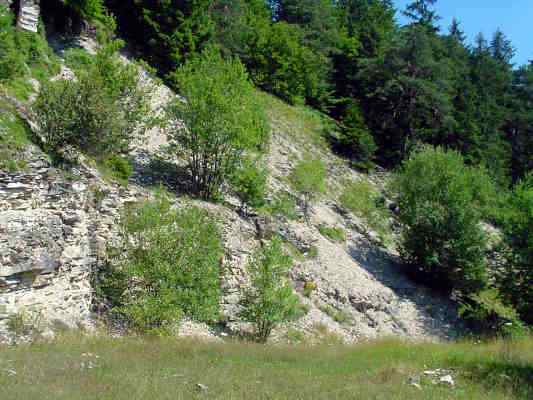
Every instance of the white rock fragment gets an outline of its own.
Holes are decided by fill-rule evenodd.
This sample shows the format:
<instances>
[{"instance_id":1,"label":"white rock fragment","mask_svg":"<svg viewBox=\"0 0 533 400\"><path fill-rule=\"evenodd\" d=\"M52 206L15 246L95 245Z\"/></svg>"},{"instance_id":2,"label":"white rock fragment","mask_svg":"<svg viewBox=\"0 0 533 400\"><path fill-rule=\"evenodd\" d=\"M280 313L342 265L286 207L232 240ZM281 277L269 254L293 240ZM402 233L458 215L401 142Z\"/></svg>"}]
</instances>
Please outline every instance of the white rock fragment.
<instances>
[{"instance_id":1,"label":"white rock fragment","mask_svg":"<svg viewBox=\"0 0 533 400\"><path fill-rule=\"evenodd\" d=\"M198 390L202 391L206 391L208 390L208 386L201 383L197 383L197 385L196 386Z\"/></svg>"},{"instance_id":2,"label":"white rock fragment","mask_svg":"<svg viewBox=\"0 0 533 400\"><path fill-rule=\"evenodd\" d=\"M439 383L447 385L451 387L453 387L455 386L455 382L452 376L448 374L448 375L443 376L439 379Z\"/></svg>"}]
</instances>

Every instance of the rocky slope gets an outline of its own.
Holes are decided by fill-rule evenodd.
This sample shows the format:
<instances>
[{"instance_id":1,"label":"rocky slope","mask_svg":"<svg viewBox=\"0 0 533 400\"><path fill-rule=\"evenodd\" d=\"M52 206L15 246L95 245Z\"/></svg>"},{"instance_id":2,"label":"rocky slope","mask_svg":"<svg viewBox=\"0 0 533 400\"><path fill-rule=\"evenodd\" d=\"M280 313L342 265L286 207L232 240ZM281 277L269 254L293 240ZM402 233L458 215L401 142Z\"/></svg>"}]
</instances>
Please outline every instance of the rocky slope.
<instances>
[{"instance_id":1,"label":"rocky slope","mask_svg":"<svg viewBox=\"0 0 533 400\"><path fill-rule=\"evenodd\" d=\"M270 174L270 196L281 189L291 191L286 178L295 162L307 152L320 156L328 166L328 194L313 205L310 223L256 215L244 217L237 211L236 202L229 197L224 205L197 203L214 211L222 218L226 255L224 264L222 309L230 331L237 332L247 328L237 319L238 305L242 287L248 283L245 267L248 258L263 237L276 233L280 234L298 256L291 274L295 289L310 310L304 318L277 330L274 339L283 340L288 336L319 338L329 332L347 342L392 335L413 339L449 338L456 335L458 324L454 304L411 282L399 270L394 252L381 246L364 222L340 207L336 198L344 182L366 178L378 186L381 179L353 172L343 160L330 152L317 132L324 128L316 116L303 109L288 106L264 94L257 94L264 99L272 125L272 141L267 159ZM176 205L181 205L180 179L160 167L180 161L165 158L163 150L167 142L165 132L155 127L134 144L135 172L127 188L103 178L96 168L81 157L77 166L68 173L57 167L34 145L26 149L27 167L24 172L0 171L0 337L7 339L17 317L23 316L48 334L61 327L92 329L96 319L92 278L105 256L105 247L116 235L116 223L123 205L151 195L151 187L159 183L167 185L177 194ZM152 104L155 113L175 95L167 87L154 82ZM346 232L346 241L336 243L320 234L318 227L323 224L338 227ZM203 326L187 321L181 333L213 337L218 334ZM314 289L304 293L306 285Z\"/></svg>"}]
</instances>

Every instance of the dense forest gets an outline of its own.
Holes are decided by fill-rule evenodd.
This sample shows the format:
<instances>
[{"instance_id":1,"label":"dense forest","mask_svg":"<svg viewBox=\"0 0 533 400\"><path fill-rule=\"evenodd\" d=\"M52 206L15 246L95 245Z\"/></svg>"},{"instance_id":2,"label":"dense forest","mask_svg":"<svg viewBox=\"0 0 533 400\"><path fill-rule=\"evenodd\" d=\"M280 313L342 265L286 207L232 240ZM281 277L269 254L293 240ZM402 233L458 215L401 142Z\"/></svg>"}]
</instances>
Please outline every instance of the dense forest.
<instances>
[{"instance_id":1,"label":"dense forest","mask_svg":"<svg viewBox=\"0 0 533 400\"><path fill-rule=\"evenodd\" d=\"M337 120L342 128L342 134L336 138L338 148L363 167L371 161L387 166L395 166L421 142L460 151L469 164L485 165L499 184L505 187L525 176L533 167L531 123L533 116L531 109L533 82L533 65L512 65L514 49L504 32L497 30L490 39L480 33L473 44L466 43L459 19L455 20L446 32L439 29L434 0L415 0L404 10L396 11L391 0L272 0L267 2L259 0L133 1L127 2L110 0L105 3L116 16L120 33L135 41L146 58L164 74L170 72L192 55L212 43L218 44L226 55L237 56L245 65L255 85L292 103L305 103L327 112ZM395 16L399 11L411 20L406 26L398 26Z\"/></svg>"}]
</instances>

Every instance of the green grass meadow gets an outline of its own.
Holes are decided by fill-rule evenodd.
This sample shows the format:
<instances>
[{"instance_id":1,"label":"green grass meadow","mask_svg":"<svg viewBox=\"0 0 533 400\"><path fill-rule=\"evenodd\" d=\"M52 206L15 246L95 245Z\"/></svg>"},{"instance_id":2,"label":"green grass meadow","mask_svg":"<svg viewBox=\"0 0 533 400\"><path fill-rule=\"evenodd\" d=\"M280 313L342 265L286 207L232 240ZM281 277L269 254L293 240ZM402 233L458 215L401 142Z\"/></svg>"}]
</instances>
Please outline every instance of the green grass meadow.
<instances>
[{"instance_id":1,"label":"green grass meadow","mask_svg":"<svg viewBox=\"0 0 533 400\"><path fill-rule=\"evenodd\" d=\"M0 400L121 399L133 400L140 399L339 399L469 399L533 399L533 343L532 339L512 342L497 341L485 344L466 343L454 344L409 344L396 341L388 341L347 346L337 345L325 346L269 346L235 342L217 344L183 340L126 338L119 339L101 338L77 338L69 337L50 343L38 343L0 348ZM455 387L434 384L422 374L425 369L450 368L455 381ZM409 384L409 377L422 375L419 388ZM208 388L198 388L198 383Z\"/></svg>"}]
</instances>

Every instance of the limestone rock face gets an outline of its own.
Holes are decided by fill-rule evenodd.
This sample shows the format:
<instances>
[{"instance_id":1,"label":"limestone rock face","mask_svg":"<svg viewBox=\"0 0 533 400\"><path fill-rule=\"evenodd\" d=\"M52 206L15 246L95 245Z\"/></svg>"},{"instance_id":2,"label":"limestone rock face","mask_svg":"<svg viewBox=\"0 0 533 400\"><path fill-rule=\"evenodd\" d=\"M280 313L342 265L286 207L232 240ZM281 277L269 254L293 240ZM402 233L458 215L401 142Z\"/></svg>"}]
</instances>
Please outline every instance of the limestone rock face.
<instances>
[{"instance_id":1,"label":"limestone rock face","mask_svg":"<svg viewBox=\"0 0 533 400\"><path fill-rule=\"evenodd\" d=\"M0 330L4 318L22 311L44 313L52 320L57 319L68 325L74 326L90 314L91 292L88 278L91 266L95 259L91 243L92 229L87 206L87 188L67 181L59 175L54 176L45 159L35 159L28 165L31 172L11 173L0 171Z\"/></svg>"},{"instance_id":2,"label":"limestone rock face","mask_svg":"<svg viewBox=\"0 0 533 400\"><path fill-rule=\"evenodd\" d=\"M17 26L22 29L37 33L38 29L40 10L39 0L20 0L20 8L19 12L17 16Z\"/></svg>"},{"instance_id":3,"label":"limestone rock face","mask_svg":"<svg viewBox=\"0 0 533 400\"><path fill-rule=\"evenodd\" d=\"M15 315L23 314L40 325L33 328L45 331L55 324L71 328L92 327L93 291L91 284L92 272L104 253L105 245L113 235L114 226L123 202L129 200L129 193L122 192L119 186L108 185L90 170L76 169L71 176L53 167L39 150L35 148L25 172L12 172L0 171L0 339L8 337L8 321ZM95 200L96 187L105 194L100 203Z\"/></svg>"},{"instance_id":4,"label":"limestone rock face","mask_svg":"<svg viewBox=\"0 0 533 400\"><path fill-rule=\"evenodd\" d=\"M40 0L0 0L0 5L10 7L14 2L18 2L19 8L17 19L17 26L18 28L37 33L38 29L38 26L40 14Z\"/></svg>"}]
</instances>

